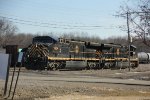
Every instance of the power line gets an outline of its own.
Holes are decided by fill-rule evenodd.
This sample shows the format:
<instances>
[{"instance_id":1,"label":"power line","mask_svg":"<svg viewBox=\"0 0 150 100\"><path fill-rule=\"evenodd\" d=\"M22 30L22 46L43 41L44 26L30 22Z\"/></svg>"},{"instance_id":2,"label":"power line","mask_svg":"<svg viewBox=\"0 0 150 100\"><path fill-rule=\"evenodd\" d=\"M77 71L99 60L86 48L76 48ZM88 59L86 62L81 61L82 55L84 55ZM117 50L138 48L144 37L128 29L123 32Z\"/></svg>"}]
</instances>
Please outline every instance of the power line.
<instances>
[{"instance_id":1,"label":"power line","mask_svg":"<svg viewBox=\"0 0 150 100\"><path fill-rule=\"evenodd\" d=\"M102 28L106 29L104 28L108 29L112 29L116 27L110 26L112 27L107 27L96 25L86 26L88 25L67 25L55 24L57 23L54 24L42 22L32 21L28 20L24 20L16 18L1 16L0 17L3 18L11 20L11 22L15 22L16 23L29 25L33 26L46 27L55 28L70 29L81 29L92 30L89 28L97 29Z\"/></svg>"},{"instance_id":2,"label":"power line","mask_svg":"<svg viewBox=\"0 0 150 100\"><path fill-rule=\"evenodd\" d=\"M99 27L98 28L103 26L95 25L91 26L81 25L82 26L76 25L60 25L61 24L57 25L59 24L53 24L47 23L43 22L45 23L41 22L37 22L26 20L24 20L16 18L8 17L0 16L0 17L8 19L13 20L24 22L36 24L49 25L54 26L58 25L58 26L62 26L75 27L97 27L95 28Z\"/></svg>"},{"instance_id":3,"label":"power line","mask_svg":"<svg viewBox=\"0 0 150 100\"><path fill-rule=\"evenodd\" d=\"M57 28L66 29L79 29L83 30L80 28L71 28L67 27L69 28L65 27L67 28L63 27L59 27L53 26L54 27L46 25L41 25L28 23L21 22L13 21L9 21L15 23L28 25L33 26L43 27L52 28L59 29ZM93 30L95 29L87 28L89 29L84 29L87 30Z\"/></svg>"}]
</instances>

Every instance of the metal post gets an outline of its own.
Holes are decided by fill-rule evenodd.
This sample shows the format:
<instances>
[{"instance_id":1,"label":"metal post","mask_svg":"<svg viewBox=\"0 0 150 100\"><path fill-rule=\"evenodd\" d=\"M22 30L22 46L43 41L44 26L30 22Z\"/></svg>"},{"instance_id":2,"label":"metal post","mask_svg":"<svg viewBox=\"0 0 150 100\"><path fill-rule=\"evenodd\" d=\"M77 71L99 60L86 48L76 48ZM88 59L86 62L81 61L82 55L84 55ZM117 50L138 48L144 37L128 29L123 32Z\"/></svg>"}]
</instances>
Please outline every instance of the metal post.
<instances>
[{"instance_id":1,"label":"metal post","mask_svg":"<svg viewBox=\"0 0 150 100\"><path fill-rule=\"evenodd\" d=\"M129 12L127 12L127 27L128 39L128 50L129 48L128 53L128 57L129 61L128 59L129 63L129 68L128 66L130 72L130 66L131 68L130 63L130 43L131 45L130 39L130 35L129 22Z\"/></svg>"},{"instance_id":2,"label":"metal post","mask_svg":"<svg viewBox=\"0 0 150 100\"><path fill-rule=\"evenodd\" d=\"M11 83L8 96L7 98L11 96L10 95L13 83L15 73L16 69L16 63L13 70L12 80L11 78Z\"/></svg>"},{"instance_id":3,"label":"metal post","mask_svg":"<svg viewBox=\"0 0 150 100\"><path fill-rule=\"evenodd\" d=\"M19 77L22 64L19 66L19 68L18 73L15 85L12 97L12 100L14 99L14 97L17 85Z\"/></svg>"},{"instance_id":4,"label":"metal post","mask_svg":"<svg viewBox=\"0 0 150 100\"><path fill-rule=\"evenodd\" d=\"M14 90L13 93L11 100L15 99L14 98L14 97L16 90L17 85L19 77L22 64L24 55L23 53L19 54L18 61L16 61L22 63L20 64L18 72L17 77L15 84Z\"/></svg>"}]
</instances>

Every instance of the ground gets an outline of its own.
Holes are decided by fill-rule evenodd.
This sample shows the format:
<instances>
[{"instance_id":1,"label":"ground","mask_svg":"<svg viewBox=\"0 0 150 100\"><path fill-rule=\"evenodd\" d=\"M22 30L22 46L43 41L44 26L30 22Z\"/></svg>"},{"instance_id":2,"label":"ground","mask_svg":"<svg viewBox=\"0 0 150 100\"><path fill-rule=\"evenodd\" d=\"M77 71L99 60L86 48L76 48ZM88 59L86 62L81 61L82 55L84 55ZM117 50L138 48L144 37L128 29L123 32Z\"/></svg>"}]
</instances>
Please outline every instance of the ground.
<instances>
[{"instance_id":1,"label":"ground","mask_svg":"<svg viewBox=\"0 0 150 100\"><path fill-rule=\"evenodd\" d=\"M17 100L101 100L99 99L108 100L127 100L125 99L132 100L150 100L150 64L142 64L138 68L130 70L130 73L128 69L118 70L112 70L108 69L100 70L86 70L70 71L66 70L56 71L36 71L26 70L22 68L20 75L16 92L14 99ZM0 98L2 98L4 82L3 80L0 80ZM9 84L10 86L10 82L12 73L12 69L10 71ZM7 98L11 100L11 97ZM8 89L9 91L9 86Z\"/></svg>"}]
</instances>

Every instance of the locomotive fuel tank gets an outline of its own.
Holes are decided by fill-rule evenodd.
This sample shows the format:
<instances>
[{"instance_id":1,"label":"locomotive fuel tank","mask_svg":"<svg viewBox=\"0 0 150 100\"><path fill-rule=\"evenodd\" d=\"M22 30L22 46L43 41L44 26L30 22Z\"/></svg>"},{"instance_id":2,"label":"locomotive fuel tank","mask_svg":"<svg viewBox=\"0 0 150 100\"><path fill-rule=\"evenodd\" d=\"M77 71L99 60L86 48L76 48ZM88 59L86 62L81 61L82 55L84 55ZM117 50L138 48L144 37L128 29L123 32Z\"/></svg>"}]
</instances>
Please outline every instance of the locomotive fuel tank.
<instances>
[{"instance_id":1,"label":"locomotive fuel tank","mask_svg":"<svg viewBox=\"0 0 150 100\"><path fill-rule=\"evenodd\" d=\"M87 61L66 61L66 67L64 68L69 69L81 69L86 68L87 64Z\"/></svg>"}]
</instances>

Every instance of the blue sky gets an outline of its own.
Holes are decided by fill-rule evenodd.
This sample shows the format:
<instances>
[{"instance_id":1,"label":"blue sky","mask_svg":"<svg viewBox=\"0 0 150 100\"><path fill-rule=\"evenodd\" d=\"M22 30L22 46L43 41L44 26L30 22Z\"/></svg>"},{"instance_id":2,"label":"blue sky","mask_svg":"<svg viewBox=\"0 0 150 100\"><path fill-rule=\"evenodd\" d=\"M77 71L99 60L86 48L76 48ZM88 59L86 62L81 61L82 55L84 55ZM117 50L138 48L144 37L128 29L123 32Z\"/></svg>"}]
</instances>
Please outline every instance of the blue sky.
<instances>
[{"instance_id":1,"label":"blue sky","mask_svg":"<svg viewBox=\"0 0 150 100\"><path fill-rule=\"evenodd\" d=\"M44 32L53 32L61 34L63 33L76 32L85 32L89 33L86 35L91 36L97 36L101 38L104 38L112 36L123 36L127 34L126 32L122 31L118 28L120 24L121 25L126 25L126 20L121 18L117 18L113 15L116 15L119 10L120 5L127 1L125 0L0 0L0 16L3 16L9 18L18 28L20 33L21 32L27 32L31 33Z\"/></svg>"}]
</instances>

